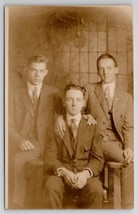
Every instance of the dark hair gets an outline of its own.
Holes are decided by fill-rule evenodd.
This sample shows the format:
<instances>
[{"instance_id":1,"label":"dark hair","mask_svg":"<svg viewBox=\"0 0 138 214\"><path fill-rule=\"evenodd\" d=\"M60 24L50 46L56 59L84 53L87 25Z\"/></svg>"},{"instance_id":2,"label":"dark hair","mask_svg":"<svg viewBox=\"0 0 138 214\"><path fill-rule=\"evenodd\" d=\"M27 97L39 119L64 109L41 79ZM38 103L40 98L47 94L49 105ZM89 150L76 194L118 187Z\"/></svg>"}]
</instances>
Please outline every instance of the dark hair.
<instances>
[{"instance_id":1,"label":"dark hair","mask_svg":"<svg viewBox=\"0 0 138 214\"><path fill-rule=\"evenodd\" d=\"M109 53L105 53L101 55L97 60L97 70L98 68L99 62L101 59L105 59L108 58L113 60L115 67L119 66L117 64L117 63L116 59L110 54Z\"/></svg>"},{"instance_id":2,"label":"dark hair","mask_svg":"<svg viewBox=\"0 0 138 214\"><path fill-rule=\"evenodd\" d=\"M38 54L36 55L31 56L28 60L28 66L32 63L36 63L34 62L39 63L45 63L47 66L48 60L45 56Z\"/></svg>"},{"instance_id":3,"label":"dark hair","mask_svg":"<svg viewBox=\"0 0 138 214\"><path fill-rule=\"evenodd\" d=\"M85 88L79 85L73 84L75 83L69 83L71 84L67 84L65 87L64 91L64 95L67 93L65 92L71 89L73 89L80 90L83 94L83 96L85 96L86 90Z\"/></svg>"}]
</instances>

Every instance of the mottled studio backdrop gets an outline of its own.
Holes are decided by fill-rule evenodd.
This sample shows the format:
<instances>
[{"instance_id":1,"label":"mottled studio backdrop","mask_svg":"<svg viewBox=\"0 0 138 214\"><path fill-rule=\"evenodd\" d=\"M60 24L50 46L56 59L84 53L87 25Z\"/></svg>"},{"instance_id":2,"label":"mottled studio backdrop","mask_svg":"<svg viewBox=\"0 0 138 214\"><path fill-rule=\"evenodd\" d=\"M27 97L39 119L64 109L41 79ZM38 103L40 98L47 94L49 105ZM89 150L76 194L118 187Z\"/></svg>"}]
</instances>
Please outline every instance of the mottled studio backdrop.
<instances>
[{"instance_id":1,"label":"mottled studio backdrop","mask_svg":"<svg viewBox=\"0 0 138 214\"><path fill-rule=\"evenodd\" d=\"M119 66L118 85L133 94L133 49L132 8L131 6L120 6L98 7L58 7L36 6L21 6L17 7L10 7L9 14L9 88L11 90L23 83L23 75L28 57L33 54L40 53L48 56L49 60L49 73L45 81L51 85L63 88L65 84L72 80L82 85L88 82L91 83L100 80L97 74L96 63L97 57L102 53L108 51L116 57Z\"/></svg>"}]
</instances>

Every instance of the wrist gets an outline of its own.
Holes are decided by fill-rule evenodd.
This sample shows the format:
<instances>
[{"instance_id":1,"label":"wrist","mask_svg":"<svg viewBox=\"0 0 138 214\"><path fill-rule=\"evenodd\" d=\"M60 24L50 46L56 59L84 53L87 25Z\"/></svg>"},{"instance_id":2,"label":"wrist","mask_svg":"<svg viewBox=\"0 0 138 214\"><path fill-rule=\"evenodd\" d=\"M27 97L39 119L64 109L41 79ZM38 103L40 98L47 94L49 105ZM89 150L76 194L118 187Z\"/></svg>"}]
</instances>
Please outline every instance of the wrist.
<instances>
[{"instance_id":1,"label":"wrist","mask_svg":"<svg viewBox=\"0 0 138 214\"><path fill-rule=\"evenodd\" d=\"M68 170L64 168L61 168L57 169L57 170L56 174L60 177L64 177L67 171Z\"/></svg>"},{"instance_id":2,"label":"wrist","mask_svg":"<svg viewBox=\"0 0 138 214\"><path fill-rule=\"evenodd\" d=\"M90 173L88 169L85 169L83 172L85 175L87 179L91 177Z\"/></svg>"}]
</instances>

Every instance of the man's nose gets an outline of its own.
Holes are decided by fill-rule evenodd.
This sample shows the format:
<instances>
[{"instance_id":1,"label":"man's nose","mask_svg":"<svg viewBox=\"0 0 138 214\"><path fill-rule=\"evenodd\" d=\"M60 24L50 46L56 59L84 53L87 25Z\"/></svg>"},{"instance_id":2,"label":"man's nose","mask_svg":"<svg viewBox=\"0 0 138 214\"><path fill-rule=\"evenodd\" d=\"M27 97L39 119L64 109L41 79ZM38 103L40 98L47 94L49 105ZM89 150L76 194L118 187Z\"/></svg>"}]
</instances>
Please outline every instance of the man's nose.
<instances>
[{"instance_id":1,"label":"man's nose","mask_svg":"<svg viewBox=\"0 0 138 214\"><path fill-rule=\"evenodd\" d=\"M73 100L72 105L75 106L76 106L76 100Z\"/></svg>"},{"instance_id":2,"label":"man's nose","mask_svg":"<svg viewBox=\"0 0 138 214\"><path fill-rule=\"evenodd\" d=\"M39 75L39 71L36 71L35 76L38 77Z\"/></svg>"},{"instance_id":3,"label":"man's nose","mask_svg":"<svg viewBox=\"0 0 138 214\"><path fill-rule=\"evenodd\" d=\"M108 71L105 67L103 70L103 73L104 75L108 73Z\"/></svg>"}]
</instances>

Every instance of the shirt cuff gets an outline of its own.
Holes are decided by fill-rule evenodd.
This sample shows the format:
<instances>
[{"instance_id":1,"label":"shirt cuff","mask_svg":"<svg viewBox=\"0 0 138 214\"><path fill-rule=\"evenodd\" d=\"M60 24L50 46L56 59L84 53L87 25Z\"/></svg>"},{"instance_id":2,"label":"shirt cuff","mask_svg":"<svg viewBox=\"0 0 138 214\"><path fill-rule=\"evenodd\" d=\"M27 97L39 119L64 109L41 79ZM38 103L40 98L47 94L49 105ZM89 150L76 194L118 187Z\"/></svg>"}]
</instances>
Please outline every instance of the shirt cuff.
<instances>
[{"instance_id":1,"label":"shirt cuff","mask_svg":"<svg viewBox=\"0 0 138 214\"><path fill-rule=\"evenodd\" d=\"M93 173L91 169L89 168L84 168L83 171L88 170L90 174L90 177L93 177Z\"/></svg>"},{"instance_id":2,"label":"shirt cuff","mask_svg":"<svg viewBox=\"0 0 138 214\"><path fill-rule=\"evenodd\" d=\"M62 175L62 170L66 168L62 167L59 167L61 168L57 168L55 172L56 176L61 177L62 177L63 173Z\"/></svg>"}]
</instances>

